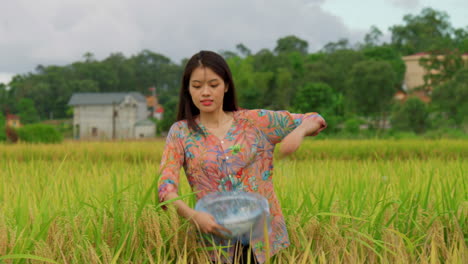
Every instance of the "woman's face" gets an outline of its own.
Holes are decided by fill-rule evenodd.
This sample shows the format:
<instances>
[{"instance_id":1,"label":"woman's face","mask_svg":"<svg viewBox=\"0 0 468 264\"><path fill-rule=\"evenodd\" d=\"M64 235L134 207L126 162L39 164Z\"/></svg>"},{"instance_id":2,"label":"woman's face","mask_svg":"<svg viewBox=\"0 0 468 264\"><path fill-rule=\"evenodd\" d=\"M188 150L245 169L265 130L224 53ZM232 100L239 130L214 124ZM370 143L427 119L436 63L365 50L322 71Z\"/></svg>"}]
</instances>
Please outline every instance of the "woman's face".
<instances>
[{"instance_id":1,"label":"woman's face","mask_svg":"<svg viewBox=\"0 0 468 264\"><path fill-rule=\"evenodd\" d=\"M195 69L192 73L190 78L189 87L189 92L191 96L192 100L195 105L200 111L200 113L211 113L217 111L222 110L223 104L224 93L228 90L222 78L209 68L201 66Z\"/></svg>"}]
</instances>

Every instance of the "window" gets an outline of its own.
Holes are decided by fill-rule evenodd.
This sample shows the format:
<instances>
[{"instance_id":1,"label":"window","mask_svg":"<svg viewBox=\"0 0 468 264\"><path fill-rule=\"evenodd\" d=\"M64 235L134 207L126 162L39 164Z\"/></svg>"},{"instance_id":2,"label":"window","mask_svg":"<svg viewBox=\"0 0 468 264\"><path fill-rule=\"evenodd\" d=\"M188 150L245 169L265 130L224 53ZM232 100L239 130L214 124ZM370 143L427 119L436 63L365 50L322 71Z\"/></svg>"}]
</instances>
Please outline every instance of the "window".
<instances>
[{"instance_id":1,"label":"window","mask_svg":"<svg viewBox=\"0 0 468 264\"><path fill-rule=\"evenodd\" d=\"M93 137L97 137L98 133L98 129L96 127L92 127L92 135Z\"/></svg>"}]
</instances>

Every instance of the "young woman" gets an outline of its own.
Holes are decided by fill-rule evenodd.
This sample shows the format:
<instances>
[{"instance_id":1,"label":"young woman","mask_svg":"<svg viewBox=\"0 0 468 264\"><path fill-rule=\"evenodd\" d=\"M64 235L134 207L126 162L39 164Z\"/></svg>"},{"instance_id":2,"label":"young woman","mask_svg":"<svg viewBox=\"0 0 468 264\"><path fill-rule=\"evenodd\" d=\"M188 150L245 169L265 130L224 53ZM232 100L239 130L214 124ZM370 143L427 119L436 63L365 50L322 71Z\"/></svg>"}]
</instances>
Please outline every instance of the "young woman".
<instances>
[{"instance_id":1,"label":"young woman","mask_svg":"<svg viewBox=\"0 0 468 264\"><path fill-rule=\"evenodd\" d=\"M279 203L273 189L273 153L276 144L282 142L280 152L284 155L288 155L297 149L305 136L314 136L327 127L325 121L318 113L294 114L284 111L252 110L239 109L236 102L235 87L230 70L225 60L218 54L208 51L201 51L193 56L187 63L183 76L178 111L177 122L173 124L169 131L161 164L161 176L158 189L160 202L177 198L180 168L183 167L188 180L198 199L209 193L224 191L236 191L255 192L264 196L269 201L271 231L268 242L271 256L289 244L288 233ZM198 227L201 232L222 237L220 231L229 231L217 223L212 215L194 210L181 200L175 200L174 204L179 214L189 220ZM231 258L224 261L232 262L232 256L239 255L246 259L246 250L249 246L253 252L252 259L262 264L270 256L266 256L265 246L266 242L261 239L251 240L249 245L234 245L227 250Z\"/></svg>"}]
</instances>

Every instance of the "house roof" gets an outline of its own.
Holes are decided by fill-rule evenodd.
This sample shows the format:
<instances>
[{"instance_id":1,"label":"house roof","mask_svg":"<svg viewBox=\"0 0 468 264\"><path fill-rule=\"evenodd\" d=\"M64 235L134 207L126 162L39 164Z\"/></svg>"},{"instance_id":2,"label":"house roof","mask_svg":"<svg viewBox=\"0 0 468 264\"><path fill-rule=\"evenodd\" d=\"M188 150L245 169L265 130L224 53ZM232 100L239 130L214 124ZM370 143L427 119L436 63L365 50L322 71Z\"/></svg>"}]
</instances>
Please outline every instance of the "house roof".
<instances>
[{"instance_id":1,"label":"house roof","mask_svg":"<svg viewBox=\"0 0 468 264\"><path fill-rule=\"evenodd\" d=\"M158 113L164 113L164 107L163 106L159 104L155 112Z\"/></svg>"},{"instance_id":2,"label":"house roof","mask_svg":"<svg viewBox=\"0 0 468 264\"><path fill-rule=\"evenodd\" d=\"M404 102L410 97L416 97L418 98L425 103L427 103L431 102L431 97L427 95L424 91L414 91L409 94L405 92L400 90L401 91L397 91L394 95L394 98L399 101Z\"/></svg>"},{"instance_id":3,"label":"house roof","mask_svg":"<svg viewBox=\"0 0 468 264\"><path fill-rule=\"evenodd\" d=\"M13 114L9 114L9 112L6 116L6 120L18 120L20 119L19 116Z\"/></svg>"},{"instance_id":4,"label":"house roof","mask_svg":"<svg viewBox=\"0 0 468 264\"><path fill-rule=\"evenodd\" d=\"M136 100L141 102L146 103L145 97L139 92L113 92L109 93L74 93L67 104L71 106L82 105L110 105L114 103L118 104L122 102L126 96L132 96Z\"/></svg>"},{"instance_id":5,"label":"house roof","mask_svg":"<svg viewBox=\"0 0 468 264\"><path fill-rule=\"evenodd\" d=\"M425 52L419 52L417 53L408 55L403 57L404 60L413 59L418 59L422 57L427 57L431 55L433 53ZM465 59L467 59L468 55L468 53L463 53L462 56ZM438 53L438 56L442 56L441 57L445 55L442 51L441 53Z\"/></svg>"}]
</instances>

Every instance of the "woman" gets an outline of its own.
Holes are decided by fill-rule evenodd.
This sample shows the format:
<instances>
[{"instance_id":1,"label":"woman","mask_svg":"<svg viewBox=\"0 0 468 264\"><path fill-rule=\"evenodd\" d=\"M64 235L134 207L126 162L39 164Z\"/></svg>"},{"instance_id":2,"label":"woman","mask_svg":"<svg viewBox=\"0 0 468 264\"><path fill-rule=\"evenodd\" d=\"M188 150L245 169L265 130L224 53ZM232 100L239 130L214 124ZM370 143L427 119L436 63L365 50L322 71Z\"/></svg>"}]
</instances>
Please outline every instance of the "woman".
<instances>
[{"instance_id":1,"label":"woman","mask_svg":"<svg viewBox=\"0 0 468 264\"><path fill-rule=\"evenodd\" d=\"M218 54L208 51L201 51L193 56L187 63L183 76L179 102L177 122L172 125L167 137L166 145L161 163L161 177L159 185L159 198L161 202L177 198L180 168L183 166L189 182L198 199L211 192L226 191L235 191L256 192L264 196L269 202L271 221L271 232L268 240L271 255L288 246L289 241L285 223L278 200L273 190L272 176L273 172L273 152L276 144L282 142L280 151L281 155L288 155L297 149L305 136L316 135L326 127L326 121L317 113L291 114L285 111L247 110L238 108L235 95L235 88L230 70L225 60ZM181 200L176 200L174 204L179 214L189 220L198 227L201 232L222 237L221 231L229 231L217 223L212 215L194 210ZM250 241L250 245L235 245L227 250L231 261L235 254L245 258L248 247L252 250L254 260L262 264L266 258L265 241L259 239Z\"/></svg>"}]
</instances>

